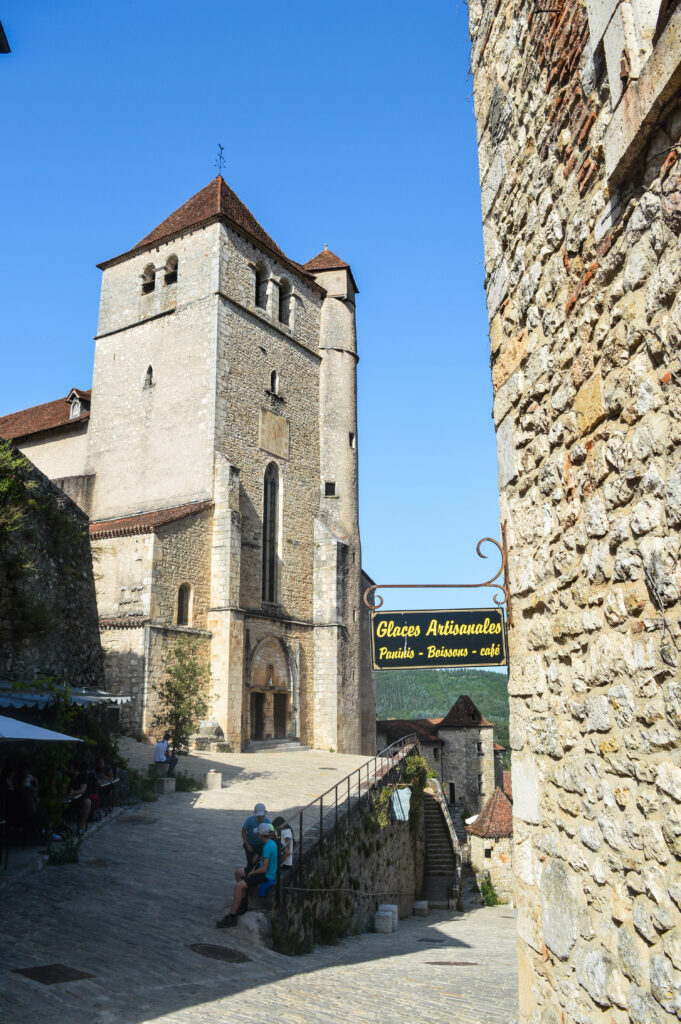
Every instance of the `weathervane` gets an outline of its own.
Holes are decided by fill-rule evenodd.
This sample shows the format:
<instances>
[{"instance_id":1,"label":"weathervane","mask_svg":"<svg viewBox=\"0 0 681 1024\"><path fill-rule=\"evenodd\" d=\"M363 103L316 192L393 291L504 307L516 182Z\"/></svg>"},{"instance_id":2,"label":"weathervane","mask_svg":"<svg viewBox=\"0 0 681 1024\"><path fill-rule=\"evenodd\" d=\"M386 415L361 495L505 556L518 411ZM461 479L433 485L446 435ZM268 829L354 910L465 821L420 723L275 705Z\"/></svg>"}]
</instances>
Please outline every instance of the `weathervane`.
<instances>
[{"instance_id":1,"label":"weathervane","mask_svg":"<svg viewBox=\"0 0 681 1024\"><path fill-rule=\"evenodd\" d=\"M222 171L225 165L223 153L224 147L220 144L218 144L218 155L215 161L215 165L218 170L219 175L222 175Z\"/></svg>"}]
</instances>

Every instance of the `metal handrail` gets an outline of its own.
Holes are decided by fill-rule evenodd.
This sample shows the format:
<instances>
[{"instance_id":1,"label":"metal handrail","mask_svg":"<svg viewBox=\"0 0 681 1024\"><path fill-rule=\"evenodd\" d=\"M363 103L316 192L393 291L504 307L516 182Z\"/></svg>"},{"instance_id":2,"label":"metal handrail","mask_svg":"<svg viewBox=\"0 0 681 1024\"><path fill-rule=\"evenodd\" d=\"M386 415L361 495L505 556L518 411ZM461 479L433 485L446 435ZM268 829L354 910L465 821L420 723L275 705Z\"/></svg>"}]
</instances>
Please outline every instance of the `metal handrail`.
<instances>
[{"instance_id":1,"label":"metal handrail","mask_svg":"<svg viewBox=\"0 0 681 1024\"><path fill-rule=\"evenodd\" d=\"M302 865L314 852L323 848L325 838L331 833L337 833L342 822L349 829L353 797L356 796L358 808L363 795L367 796L390 781L398 781L390 777L411 752L420 750L416 734L409 734L390 745L349 774L301 809L298 813L298 839L296 860L286 881L287 888L297 879ZM309 824L317 803L319 807L319 834L307 848L304 837L306 814ZM343 804L347 804L344 817L338 813ZM279 899L281 895L281 876L278 880ZM324 804L325 798L328 798L326 808ZM342 794L339 802L339 793L342 789ZM316 809L313 815L316 821Z\"/></svg>"}]
</instances>

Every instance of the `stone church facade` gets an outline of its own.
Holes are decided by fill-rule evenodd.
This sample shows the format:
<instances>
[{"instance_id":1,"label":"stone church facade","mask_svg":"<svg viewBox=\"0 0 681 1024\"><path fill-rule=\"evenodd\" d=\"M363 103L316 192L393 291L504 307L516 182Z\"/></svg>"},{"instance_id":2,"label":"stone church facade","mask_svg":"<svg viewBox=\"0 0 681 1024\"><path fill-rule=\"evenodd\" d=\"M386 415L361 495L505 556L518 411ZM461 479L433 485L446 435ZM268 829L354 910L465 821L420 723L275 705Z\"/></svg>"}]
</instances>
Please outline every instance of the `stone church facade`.
<instances>
[{"instance_id":1,"label":"stone church facade","mask_svg":"<svg viewBox=\"0 0 681 1024\"><path fill-rule=\"evenodd\" d=\"M681 6L673 0L553 0L549 3L469 0L470 19L502 520L506 520L514 627L509 629L509 680L513 786L513 831L520 982L520 1020L525 1024L666 1023L681 1017L681 545L681 295Z\"/></svg>"},{"instance_id":2,"label":"stone church facade","mask_svg":"<svg viewBox=\"0 0 681 1024\"><path fill-rule=\"evenodd\" d=\"M374 680L369 660L358 520L357 468L355 283L350 266L326 249L303 266L287 258L220 176L184 204L132 249L100 265L103 277L92 389L0 419L0 435L12 441L89 514L108 688L133 694L129 727L141 734L151 733L156 691L169 645L181 634L196 637L211 668L211 717L237 751L251 740L294 739L311 746L355 752L373 752L375 719Z\"/></svg>"}]
</instances>

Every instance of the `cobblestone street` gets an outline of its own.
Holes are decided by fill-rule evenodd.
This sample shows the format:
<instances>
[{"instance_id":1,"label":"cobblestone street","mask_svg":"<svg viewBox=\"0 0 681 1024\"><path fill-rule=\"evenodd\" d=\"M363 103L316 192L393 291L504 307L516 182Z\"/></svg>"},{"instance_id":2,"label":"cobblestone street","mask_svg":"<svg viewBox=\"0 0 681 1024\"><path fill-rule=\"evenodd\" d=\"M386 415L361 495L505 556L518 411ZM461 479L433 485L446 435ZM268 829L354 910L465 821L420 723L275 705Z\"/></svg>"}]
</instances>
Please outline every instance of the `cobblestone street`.
<instances>
[{"instance_id":1,"label":"cobblestone street","mask_svg":"<svg viewBox=\"0 0 681 1024\"><path fill-rule=\"evenodd\" d=\"M180 767L197 775L213 766L223 772L223 790L171 796L122 810L82 844L79 864L48 868L17 880L0 895L3 905L0 1017L6 1024L102 1024L257 1022L274 1019L285 1024L352 1022L359 1024L390 1024L404 1020L454 1024L509 1024L516 1019L516 969L514 911L506 907L473 910L464 915L433 912L427 919L410 918L392 935L369 934L348 939L300 958L289 958L246 942L241 930L216 931L214 922L225 910L233 868L241 862L239 827L257 800L265 799L270 813L286 813L314 798L365 759L312 751L271 755L206 755L185 760ZM92 975L82 980L44 986L12 970L58 963ZM232 964L205 958L188 948L196 942L237 948L251 960ZM150 760L150 748L131 747L124 753L141 766Z\"/></svg>"}]
</instances>

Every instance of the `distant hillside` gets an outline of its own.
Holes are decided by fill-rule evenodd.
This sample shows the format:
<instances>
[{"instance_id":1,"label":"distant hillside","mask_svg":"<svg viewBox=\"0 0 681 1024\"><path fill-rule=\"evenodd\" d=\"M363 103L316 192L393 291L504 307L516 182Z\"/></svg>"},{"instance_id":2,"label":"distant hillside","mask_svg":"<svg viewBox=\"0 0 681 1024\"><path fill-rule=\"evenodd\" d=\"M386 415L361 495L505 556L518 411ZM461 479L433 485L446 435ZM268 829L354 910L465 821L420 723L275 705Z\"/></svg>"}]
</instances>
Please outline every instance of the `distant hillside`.
<instances>
[{"instance_id":1,"label":"distant hillside","mask_svg":"<svg viewBox=\"0 0 681 1024\"><path fill-rule=\"evenodd\" d=\"M409 719L443 717L461 694L468 694L484 716L495 725L495 740L509 749L508 730L509 708L506 674L477 669L427 670L376 671L376 698L378 719Z\"/></svg>"}]
</instances>

